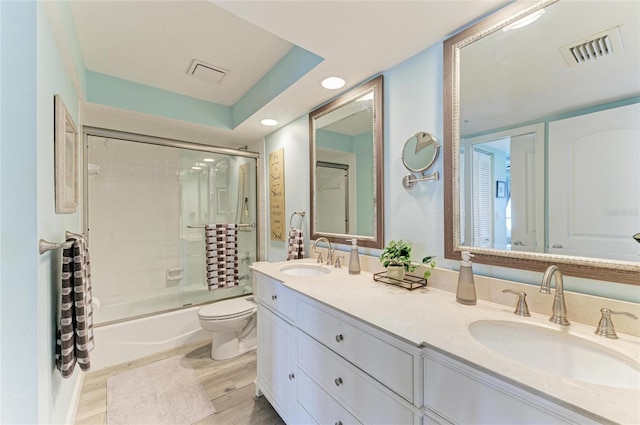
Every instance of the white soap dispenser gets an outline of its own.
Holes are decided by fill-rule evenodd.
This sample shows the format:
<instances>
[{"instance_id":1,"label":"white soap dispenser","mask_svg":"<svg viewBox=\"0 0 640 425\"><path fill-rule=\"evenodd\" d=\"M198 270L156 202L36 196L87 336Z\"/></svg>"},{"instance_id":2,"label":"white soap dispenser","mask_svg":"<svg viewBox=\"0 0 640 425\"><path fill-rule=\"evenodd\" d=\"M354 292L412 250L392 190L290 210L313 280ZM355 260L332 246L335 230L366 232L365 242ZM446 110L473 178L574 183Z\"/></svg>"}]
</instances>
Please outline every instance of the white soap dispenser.
<instances>
[{"instance_id":1,"label":"white soap dispenser","mask_svg":"<svg viewBox=\"0 0 640 425\"><path fill-rule=\"evenodd\" d=\"M356 238L350 240L352 243L350 257L348 270L350 274L360 274L361 270L357 242Z\"/></svg>"},{"instance_id":2,"label":"white soap dispenser","mask_svg":"<svg viewBox=\"0 0 640 425\"><path fill-rule=\"evenodd\" d=\"M466 305L476 305L477 302L477 298L471 261L470 260L474 255L467 251L462 251L462 260L460 266L459 277L456 295L456 302Z\"/></svg>"}]
</instances>

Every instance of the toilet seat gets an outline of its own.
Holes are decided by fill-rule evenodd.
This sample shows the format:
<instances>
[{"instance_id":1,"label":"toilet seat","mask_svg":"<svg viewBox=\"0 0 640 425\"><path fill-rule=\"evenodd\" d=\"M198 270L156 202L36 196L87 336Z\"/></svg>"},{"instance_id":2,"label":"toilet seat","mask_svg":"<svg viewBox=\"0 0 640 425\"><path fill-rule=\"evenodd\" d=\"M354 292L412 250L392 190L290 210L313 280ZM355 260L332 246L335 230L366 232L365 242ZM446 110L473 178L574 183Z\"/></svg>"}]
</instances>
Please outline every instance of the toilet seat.
<instances>
[{"instance_id":1,"label":"toilet seat","mask_svg":"<svg viewBox=\"0 0 640 425\"><path fill-rule=\"evenodd\" d=\"M198 311L198 315L200 319L208 321L225 320L244 316L252 314L257 308L256 304L244 298L237 298L217 302L207 305Z\"/></svg>"}]
</instances>

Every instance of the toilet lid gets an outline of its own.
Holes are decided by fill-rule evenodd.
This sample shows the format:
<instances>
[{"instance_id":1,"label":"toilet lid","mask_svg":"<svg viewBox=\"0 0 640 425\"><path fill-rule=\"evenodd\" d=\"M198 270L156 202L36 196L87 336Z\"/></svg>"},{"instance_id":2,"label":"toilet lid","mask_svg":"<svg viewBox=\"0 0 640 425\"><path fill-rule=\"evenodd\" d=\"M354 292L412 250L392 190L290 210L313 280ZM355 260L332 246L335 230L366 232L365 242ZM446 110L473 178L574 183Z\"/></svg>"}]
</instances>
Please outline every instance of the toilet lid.
<instances>
[{"instance_id":1,"label":"toilet lid","mask_svg":"<svg viewBox=\"0 0 640 425\"><path fill-rule=\"evenodd\" d=\"M256 304L253 302L245 298L237 298L216 302L208 305L199 310L198 315L203 318L212 320L236 317L249 313L256 309Z\"/></svg>"}]
</instances>

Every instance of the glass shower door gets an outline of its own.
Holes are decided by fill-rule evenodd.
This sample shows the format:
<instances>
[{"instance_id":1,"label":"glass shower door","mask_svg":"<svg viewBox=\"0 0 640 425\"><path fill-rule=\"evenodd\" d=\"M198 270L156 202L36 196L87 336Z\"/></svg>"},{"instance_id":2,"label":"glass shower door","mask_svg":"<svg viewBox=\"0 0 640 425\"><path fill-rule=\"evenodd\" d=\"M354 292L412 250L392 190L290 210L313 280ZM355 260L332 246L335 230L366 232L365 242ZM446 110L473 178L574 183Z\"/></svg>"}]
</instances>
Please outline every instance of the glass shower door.
<instances>
[{"instance_id":1,"label":"glass shower door","mask_svg":"<svg viewBox=\"0 0 640 425\"><path fill-rule=\"evenodd\" d=\"M248 266L256 257L256 159L252 158L96 136L88 136L88 223L91 251L93 296L101 303L94 313L96 324L111 322L199 304L251 292L252 285ZM204 224L239 223L239 284L235 287L208 291L206 279Z\"/></svg>"}]
</instances>

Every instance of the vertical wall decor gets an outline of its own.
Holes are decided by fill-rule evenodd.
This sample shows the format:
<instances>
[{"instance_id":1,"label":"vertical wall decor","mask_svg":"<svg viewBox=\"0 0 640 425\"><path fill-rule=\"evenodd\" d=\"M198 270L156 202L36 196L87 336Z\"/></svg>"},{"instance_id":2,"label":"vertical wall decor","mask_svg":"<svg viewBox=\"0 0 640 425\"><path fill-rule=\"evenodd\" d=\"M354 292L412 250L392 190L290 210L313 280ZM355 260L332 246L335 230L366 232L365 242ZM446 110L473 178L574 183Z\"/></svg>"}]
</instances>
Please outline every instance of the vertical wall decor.
<instances>
[{"instance_id":1,"label":"vertical wall decor","mask_svg":"<svg viewBox=\"0 0 640 425\"><path fill-rule=\"evenodd\" d=\"M59 95L54 95L54 147L55 153L54 157L55 173L55 212L59 214L75 213L78 202L78 166L79 144L78 132L72 118Z\"/></svg>"},{"instance_id":2,"label":"vertical wall decor","mask_svg":"<svg viewBox=\"0 0 640 425\"><path fill-rule=\"evenodd\" d=\"M269 154L269 181L270 203L270 218L271 240L285 241L285 228L284 211L285 207L284 178L284 150L282 148Z\"/></svg>"}]
</instances>

